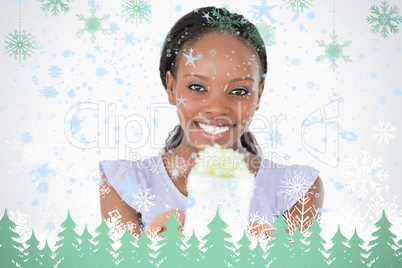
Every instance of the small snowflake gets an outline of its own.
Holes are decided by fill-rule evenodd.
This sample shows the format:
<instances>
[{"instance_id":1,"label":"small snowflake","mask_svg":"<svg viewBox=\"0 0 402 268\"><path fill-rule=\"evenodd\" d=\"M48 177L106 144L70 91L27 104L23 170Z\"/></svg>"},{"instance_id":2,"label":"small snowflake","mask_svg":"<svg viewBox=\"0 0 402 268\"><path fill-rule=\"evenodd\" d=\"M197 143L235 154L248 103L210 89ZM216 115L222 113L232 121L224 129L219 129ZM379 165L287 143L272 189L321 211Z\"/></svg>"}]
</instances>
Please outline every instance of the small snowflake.
<instances>
[{"instance_id":1,"label":"small snowflake","mask_svg":"<svg viewBox=\"0 0 402 268\"><path fill-rule=\"evenodd\" d=\"M350 193L356 190L359 198L363 199L367 198L370 194L381 193L383 190L380 184L388 179L388 171L381 169L382 163L384 162L382 157L379 156L371 161L371 163L369 162L371 157L369 152L367 150L363 150L361 155L359 157L360 161L354 156L350 156L346 158L349 162L350 168L342 169L340 173L341 177L348 181L345 186L346 190Z\"/></svg>"},{"instance_id":2,"label":"small snowflake","mask_svg":"<svg viewBox=\"0 0 402 268\"><path fill-rule=\"evenodd\" d=\"M242 25L241 19L239 17L235 18L235 17L239 15L232 13L231 14L228 10L224 9L221 15L220 11L214 8L212 11L212 15L207 22L208 24L219 28L217 29L225 34L227 34L227 32L230 32L235 35L238 35L238 27Z\"/></svg>"},{"instance_id":3,"label":"small snowflake","mask_svg":"<svg viewBox=\"0 0 402 268\"><path fill-rule=\"evenodd\" d=\"M148 23L151 12L151 5L149 1L137 0L129 0L128 2L123 0L123 1L126 5L122 4L123 9L124 8L122 12L123 16L127 16L131 19L131 23L135 22L134 21L135 19L136 25L139 21L141 24L143 20L146 20Z\"/></svg>"},{"instance_id":4,"label":"small snowflake","mask_svg":"<svg viewBox=\"0 0 402 268\"><path fill-rule=\"evenodd\" d=\"M85 31L88 31L91 35L90 40L94 43L96 39L95 34L96 32L100 31L104 34L110 34L106 28L102 28L102 21L109 19L109 15L103 15L101 19L95 16L96 9L95 9L93 5L91 9L90 8L91 15L90 17L86 19L83 15L78 15L77 13L78 20L81 20L85 22L85 27L80 29L77 33L77 35L81 36Z\"/></svg>"},{"instance_id":5,"label":"small snowflake","mask_svg":"<svg viewBox=\"0 0 402 268\"><path fill-rule=\"evenodd\" d=\"M341 138L346 140L349 141L357 141L358 137L358 136L351 131L350 132L346 131L344 131L340 133Z\"/></svg>"},{"instance_id":6,"label":"small snowflake","mask_svg":"<svg viewBox=\"0 0 402 268\"><path fill-rule=\"evenodd\" d=\"M295 10L298 15L299 11L303 12L303 9L307 9L310 7L308 6L313 6L311 2L313 1L311 0L281 0L286 3L283 5L286 5L287 9L292 9L292 12L295 12Z\"/></svg>"},{"instance_id":7,"label":"small snowflake","mask_svg":"<svg viewBox=\"0 0 402 268\"><path fill-rule=\"evenodd\" d=\"M351 41L346 41L341 45L336 42L337 36L333 30L333 34L331 36L332 41L329 45L325 45L324 41L315 41L318 43L319 47L324 47L325 49L325 54L318 57L318 60L322 61L326 58L330 59L332 70L333 68L333 72L337 66L336 61L337 59L341 58L346 62L351 62L351 61L350 57L343 54L343 49L344 47L348 47L350 45Z\"/></svg>"},{"instance_id":8,"label":"small snowflake","mask_svg":"<svg viewBox=\"0 0 402 268\"><path fill-rule=\"evenodd\" d=\"M378 32L381 27L381 37L385 38L388 37L389 32L387 28L389 28L391 33L397 34L399 30L397 24L402 23L402 16L397 15L393 17L399 9L396 5L392 6L388 12L387 11L389 6L386 1L381 1L381 12L378 7L379 6L374 5L370 7L371 13L375 15L367 16L366 21L372 25L370 31L374 34Z\"/></svg>"},{"instance_id":9,"label":"small snowflake","mask_svg":"<svg viewBox=\"0 0 402 268\"><path fill-rule=\"evenodd\" d=\"M57 97L55 96L57 96L59 92L52 86L50 87L44 87L44 88L39 90L40 94L40 96L42 96L46 98L47 99L53 99Z\"/></svg>"},{"instance_id":10,"label":"small snowflake","mask_svg":"<svg viewBox=\"0 0 402 268\"><path fill-rule=\"evenodd\" d=\"M310 89L314 88L315 87L315 83L312 81L308 81L307 83L307 87Z\"/></svg>"},{"instance_id":11,"label":"small snowflake","mask_svg":"<svg viewBox=\"0 0 402 268\"><path fill-rule=\"evenodd\" d=\"M27 55L29 57L31 56L30 52L35 54L33 51L34 47L33 45L35 41L31 40L36 36L29 37L31 36L30 32L28 35L25 30L21 32L21 30L17 31L15 29L14 34L9 34L10 37L6 36L4 37L8 38L5 41L6 45L5 49L8 50L4 53L10 53L9 56L14 56L15 60L19 59L19 62L21 62L21 58L25 60Z\"/></svg>"},{"instance_id":12,"label":"small snowflake","mask_svg":"<svg viewBox=\"0 0 402 268\"><path fill-rule=\"evenodd\" d=\"M155 195L151 194L151 191L148 189L142 190L144 189L140 188L137 193L133 195L133 200L134 198L133 204L135 208L139 213L148 212L149 212L150 208L155 206L154 199L155 201Z\"/></svg>"},{"instance_id":13,"label":"small snowflake","mask_svg":"<svg viewBox=\"0 0 402 268\"><path fill-rule=\"evenodd\" d=\"M395 133L395 127L391 125L391 123L389 121L385 122L380 121L376 123L378 124L374 126L373 127L373 132L374 130L373 136L377 141L380 144L384 143L385 144L389 144L389 142L395 138L394 131Z\"/></svg>"},{"instance_id":14,"label":"small snowflake","mask_svg":"<svg viewBox=\"0 0 402 268\"><path fill-rule=\"evenodd\" d=\"M48 12L50 9L51 8L52 15L54 16L58 16L60 11L64 12L68 12L70 8L69 7L65 2L69 3L73 1L74 0L37 0L42 3L45 2L47 3L42 4L41 10L44 12ZM60 5L60 9L59 7Z\"/></svg>"},{"instance_id":15,"label":"small snowflake","mask_svg":"<svg viewBox=\"0 0 402 268\"><path fill-rule=\"evenodd\" d=\"M187 55L183 53L183 54L187 59L187 61L185 65L192 64L195 69L194 61L196 60L198 60L201 58L195 57L193 55L194 50L191 48L190 47L190 51L189 55Z\"/></svg>"},{"instance_id":16,"label":"small snowflake","mask_svg":"<svg viewBox=\"0 0 402 268\"><path fill-rule=\"evenodd\" d=\"M217 51L214 49L210 49L209 52L209 56L211 57L215 57L217 55Z\"/></svg>"}]
</instances>

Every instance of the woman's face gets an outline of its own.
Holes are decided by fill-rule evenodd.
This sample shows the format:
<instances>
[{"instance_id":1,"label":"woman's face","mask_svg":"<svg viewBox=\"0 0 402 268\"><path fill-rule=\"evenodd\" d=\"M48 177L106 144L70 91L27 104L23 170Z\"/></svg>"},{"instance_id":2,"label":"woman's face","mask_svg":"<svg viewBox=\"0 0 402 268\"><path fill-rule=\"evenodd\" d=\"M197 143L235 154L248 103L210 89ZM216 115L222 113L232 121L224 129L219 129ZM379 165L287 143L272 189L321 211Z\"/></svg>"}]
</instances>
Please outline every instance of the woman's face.
<instances>
[{"instance_id":1,"label":"woman's face","mask_svg":"<svg viewBox=\"0 0 402 268\"><path fill-rule=\"evenodd\" d=\"M239 138L246 131L259 104L264 85L260 81L261 76L258 55L247 45L236 37L212 33L203 36L190 46L184 46L176 62L176 72L175 76L167 74L167 83L169 102L177 107L180 123L185 132L184 142L194 148L201 149L208 145L218 144L224 147L237 149L240 145Z\"/></svg>"}]
</instances>

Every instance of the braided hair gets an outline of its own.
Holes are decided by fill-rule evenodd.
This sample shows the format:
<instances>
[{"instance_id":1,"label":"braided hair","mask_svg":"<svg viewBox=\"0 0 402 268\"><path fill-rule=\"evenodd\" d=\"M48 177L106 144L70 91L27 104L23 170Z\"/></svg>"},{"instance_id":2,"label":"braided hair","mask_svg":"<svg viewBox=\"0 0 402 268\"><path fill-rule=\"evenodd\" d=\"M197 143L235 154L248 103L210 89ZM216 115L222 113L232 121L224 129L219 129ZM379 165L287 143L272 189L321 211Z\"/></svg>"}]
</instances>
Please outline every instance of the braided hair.
<instances>
[{"instance_id":1,"label":"braided hair","mask_svg":"<svg viewBox=\"0 0 402 268\"><path fill-rule=\"evenodd\" d=\"M255 25L239 14L229 12L226 8L207 7L203 7L190 12L178 20L167 35L162 47L159 70L162 83L167 92L166 75L168 71L176 80L176 63L179 62L180 52L184 44L190 45L192 42L196 42L199 38L214 31L223 34L231 34L243 41L257 53L261 67L261 74L260 83L264 82L267 71L267 55L264 43ZM179 123L170 133L165 142L164 152L168 152L178 146L184 137L184 131ZM240 138L242 145L250 152L261 157L262 155L257 142L253 134L247 130Z\"/></svg>"}]
</instances>

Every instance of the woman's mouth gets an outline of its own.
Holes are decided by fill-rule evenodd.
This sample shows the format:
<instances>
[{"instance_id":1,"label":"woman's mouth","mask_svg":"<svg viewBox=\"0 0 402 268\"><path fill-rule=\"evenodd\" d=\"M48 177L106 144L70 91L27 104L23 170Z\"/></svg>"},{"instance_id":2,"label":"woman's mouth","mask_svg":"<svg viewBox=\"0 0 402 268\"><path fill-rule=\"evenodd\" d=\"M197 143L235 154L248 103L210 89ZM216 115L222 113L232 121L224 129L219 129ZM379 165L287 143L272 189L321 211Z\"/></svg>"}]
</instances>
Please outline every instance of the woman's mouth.
<instances>
[{"instance_id":1,"label":"woman's mouth","mask_svg":"<svg viewBox=\"0 0 402 268\"><path fill-rule=\"evenodd\" d=\"M219 140L225 138L225 137L235 125L231 124L207 124L199 122L194 121L196 126L201 130L202 130L201 135L208 139L214 138L214 140Z\"/></svg>"}]
</instances>

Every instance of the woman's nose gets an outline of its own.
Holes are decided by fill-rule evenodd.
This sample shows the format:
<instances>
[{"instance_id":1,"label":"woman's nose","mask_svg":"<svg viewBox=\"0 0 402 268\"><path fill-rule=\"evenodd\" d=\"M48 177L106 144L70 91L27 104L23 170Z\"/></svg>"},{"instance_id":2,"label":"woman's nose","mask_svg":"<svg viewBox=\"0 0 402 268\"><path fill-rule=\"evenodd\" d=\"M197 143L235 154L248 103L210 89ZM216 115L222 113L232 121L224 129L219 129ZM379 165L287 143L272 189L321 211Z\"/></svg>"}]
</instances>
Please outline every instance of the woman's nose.
<instances>
[{"instance_id":1,"label":"woman's nose","mask_svg":"<svg viewBox=\"0 0 402 268\"><path fill-rule=\"evenodd\" d=\"M230 107L229 109L228 100L225 100L225 97L213 95L206 98L202 105L203 114L208 114L213 117L223 116L227 116L229 113Z\"/></svg>"}]
</instances>

